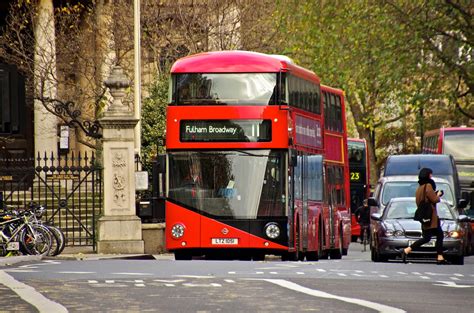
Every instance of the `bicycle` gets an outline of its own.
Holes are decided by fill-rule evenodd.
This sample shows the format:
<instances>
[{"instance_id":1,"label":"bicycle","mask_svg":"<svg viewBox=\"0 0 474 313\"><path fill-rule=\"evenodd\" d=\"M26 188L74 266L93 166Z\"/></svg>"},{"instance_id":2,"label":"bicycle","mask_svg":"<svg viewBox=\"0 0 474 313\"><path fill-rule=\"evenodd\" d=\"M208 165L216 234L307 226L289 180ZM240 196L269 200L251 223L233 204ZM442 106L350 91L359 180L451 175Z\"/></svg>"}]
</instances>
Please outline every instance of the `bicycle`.
<instances>
[{"instance_id":1,"label":"bicycle","mask_svg":"<svg viewBox=\"0 0 474 313\"><path fill-rule=\"evenodd\" d=\"M20 252L32 255L45 255L49 253L52 246L52 240L50 230L46 227L40 224L31 221L31 216L35 214L33 208L29 208L31 209L20 212L14 211L4 212L0 217L0 256L5 256L20 253Z\"/></svg>"},{"instance_id":2,"label":"bicycle","mask_svg":"<svg viewBox=\"0 0 474 313\"><path fill-rule=\"evenodd\" d=\"M366 252L367 250L367 246L369 243L369 225L361 225L362 237L361 244L363 245L363 249L362 252Z\"/></svg>"}]
</instances>

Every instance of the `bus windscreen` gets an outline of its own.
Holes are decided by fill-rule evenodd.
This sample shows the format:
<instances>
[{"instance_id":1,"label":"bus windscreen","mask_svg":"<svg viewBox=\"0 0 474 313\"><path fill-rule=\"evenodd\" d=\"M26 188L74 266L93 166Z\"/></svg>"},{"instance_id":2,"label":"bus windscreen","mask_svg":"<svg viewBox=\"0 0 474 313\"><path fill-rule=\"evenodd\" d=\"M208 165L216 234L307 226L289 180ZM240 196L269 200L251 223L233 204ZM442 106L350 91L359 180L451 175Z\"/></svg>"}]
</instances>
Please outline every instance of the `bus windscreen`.
<instances>
[{"instance_id":1,"label":"bus windscreen","mask_svg":"<svg viewBox=\"0 0 474 313\"><path fill-rule=\"evenodd\" d=\"M463 131L450 131L445 133L444 143L443 150L444 154L450 154L454 157L456 161L469 160L474 160L474 131L467 132Z\"/></svg>"},{"instance_id":2,"label":"bus windscreen","mask_svg":"<svg viewBox=\"0 0 474 313\"><path fill-rule=\"evenodd\" d=\"M177 74L175 77L173 104L184 105L267 105L276 103L277 73L187 73L185 74Z\"/></svg>"}]
</instances>

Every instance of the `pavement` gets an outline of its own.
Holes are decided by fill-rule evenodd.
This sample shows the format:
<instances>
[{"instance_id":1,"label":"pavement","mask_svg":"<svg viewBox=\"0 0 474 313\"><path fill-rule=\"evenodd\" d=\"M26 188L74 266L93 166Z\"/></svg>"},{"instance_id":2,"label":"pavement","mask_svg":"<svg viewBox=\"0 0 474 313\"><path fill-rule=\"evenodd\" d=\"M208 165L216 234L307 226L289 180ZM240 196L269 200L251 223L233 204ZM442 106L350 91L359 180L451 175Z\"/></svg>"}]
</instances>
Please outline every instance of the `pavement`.
<instances>
[{"instance_id":1,"label":"pavement","mask_svg":"<svg viewBox=\"0 0 474 313\"><path fill-rule=\"evenodd\" d=\"M43 260L85 260L87 261L92 260L115 259L125 259L148 260L174 260L174 255L168 253L158 254L100 254L94 251L92 247L66 247L60 255L56 256L23 255L19 256L4 257L0 257L0 268L22 262L38 261Z\"/></svg>"}]
</instances>

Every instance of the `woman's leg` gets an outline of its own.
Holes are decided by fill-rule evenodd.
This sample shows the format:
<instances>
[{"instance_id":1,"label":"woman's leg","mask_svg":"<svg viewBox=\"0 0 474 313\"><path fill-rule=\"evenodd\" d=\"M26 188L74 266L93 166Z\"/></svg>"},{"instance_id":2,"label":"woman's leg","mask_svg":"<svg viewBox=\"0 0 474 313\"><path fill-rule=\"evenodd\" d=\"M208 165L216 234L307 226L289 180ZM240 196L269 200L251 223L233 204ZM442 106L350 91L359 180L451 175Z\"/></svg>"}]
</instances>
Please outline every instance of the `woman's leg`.
<instances>
[{"instance_id":1,"label":"woman's leg","mask_svg":"<svg viewBox=\"0 0 474 313\"><path fill-rule=\"evenodd\" d=\"M444 260L443 253L443 242L444 234L442 229L439 223L438 222L438 226L436 230L436 244L437 256L437 260L440 261Z\"/></svg>"},{"instance_id":2,"label":"woman's leg","mask_svg":"<svg viewBox=\"0 0 474 313\"><path fill-rule=\"evenodd\" d=\"M427 230L422 230L422 238L421 238L416 241L411 245L407 248L403 249L406 254L409 254L411 251L420 247L424 244L430 241L432 236L435 235L435 231L438 229L425 229Z\"/></svg>"}]
</instances>

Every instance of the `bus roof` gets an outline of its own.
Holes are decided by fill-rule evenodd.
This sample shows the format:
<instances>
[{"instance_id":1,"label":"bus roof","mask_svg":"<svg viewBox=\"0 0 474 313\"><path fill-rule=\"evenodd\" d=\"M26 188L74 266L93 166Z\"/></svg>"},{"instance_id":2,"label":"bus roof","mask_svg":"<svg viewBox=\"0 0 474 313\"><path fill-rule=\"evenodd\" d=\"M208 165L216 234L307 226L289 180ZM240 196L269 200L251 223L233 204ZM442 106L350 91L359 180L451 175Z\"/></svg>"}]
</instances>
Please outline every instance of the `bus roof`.
<instances>
[{"instance_id":1,"label":"bus roof","mask_svg":"<svg viewBox=\"0 0 474 313\"><path fill-rule=\"evenodd\" d=\"M425 132L425 137L435 135L439 133L441 130L441 133L452 132L474 132L474 127L466 127L460 126L462 127L445 127L437 129L430 130Z\"/></svg>"},{"instance_id":2,"label":"bus roof","mask_svg":"<svg viewBox=\"0 0 474 313\"><path fill-rule=\"evenodd\" d=\"M321 90L324 91L329 91L336 94L343 95L344 95L344 91L341 89L335 88L325 85L321 84Z\"/></svg>"},{"instance_id":3,"label":"bus roof","mask_svg":"<svg viewBox=\"0 0 474 313\"><path fill-rule=\"evenodd\" d=\"M206 52L188 56L180 59L175 62L171 69L171 73L265 73L290 72L296 76L320 83L319 77L313 72L303 68L295 64L288 58L282 56L272 55L247 51L234 50L232 51L224 51Z\"/></svg>"},{"instance_id":4,"label":"bus roof","mask_svg":"<svg viewBox=\"0 0 474 313\"><path fill-rule=\"evenodd\" d=\"M348 142L355 142L366 143L366 140L365 139L357 138L347 138Z\"/></svg>"}]
</instances>

